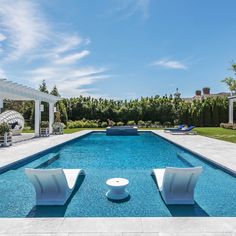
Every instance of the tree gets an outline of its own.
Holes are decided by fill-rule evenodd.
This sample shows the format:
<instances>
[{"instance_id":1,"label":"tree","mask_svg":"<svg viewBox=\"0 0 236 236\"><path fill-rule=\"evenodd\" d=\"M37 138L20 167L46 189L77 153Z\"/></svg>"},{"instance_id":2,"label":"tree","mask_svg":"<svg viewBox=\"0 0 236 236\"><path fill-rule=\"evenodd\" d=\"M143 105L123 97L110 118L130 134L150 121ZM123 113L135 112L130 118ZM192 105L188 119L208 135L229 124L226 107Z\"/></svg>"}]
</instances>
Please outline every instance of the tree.
<instances>
[{"instance_id":1,"label":"tree","mask_svg":"<svg viewBox=\"0 0 236 236\"><path fill-rule=\"evenodd\" d=\"M41 114L41 120L44 121L48 121L49 113L49 107L48 103L44 102L42 102L43 107L44 105L44 110ZM47 81L43 80L41 85L39 85L39 91L44 92L42 93L46 93L48 94L49 92L47 87L46 82Z\"/></svg>"},{"instance_id":2,"label":"tree","mask_svg":"<svg viewBox=\"0 0 236 236\"><path fill-rule=\"evenodd\" d=\"M55 85L50 93L50 94L55 96L60 97L60 95L56 86L57 85Z\"/></svg>"},{"instance_id":3,"label":"tree","mask_svg":"<svg viewBox=\"0 0 236 236\"><path fill-rule=\"evenodd\" d=\"M41 85L39 87L39 91L46 93L49 93L47 87L46 82L47 81L43 80Z\"/></svg>"},{"instance_id":4,"label":"tree","mask_svg":"<svg viewBox=\"0 0 236 236\"><path fill-rule=\"evenodd\" d=\"M228 77L221 81L222 82L223 82L227 84L231 93L231 95L235 94L236 92L236 79L235 79L231 77ZM232 63L231 68L232 71L233 69L235 76L236 74L236 64L234 63Z\"/></svg>"}]
</instances>

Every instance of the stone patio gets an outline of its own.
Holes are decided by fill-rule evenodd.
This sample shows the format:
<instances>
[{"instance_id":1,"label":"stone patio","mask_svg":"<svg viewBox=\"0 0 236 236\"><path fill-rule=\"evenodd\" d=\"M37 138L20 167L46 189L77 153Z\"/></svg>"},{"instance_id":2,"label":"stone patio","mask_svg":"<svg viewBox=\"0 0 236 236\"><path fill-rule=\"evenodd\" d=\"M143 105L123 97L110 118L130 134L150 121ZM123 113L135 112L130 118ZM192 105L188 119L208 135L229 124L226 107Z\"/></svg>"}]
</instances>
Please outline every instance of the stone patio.
<instances>
[{"instance_id":1,"label":"stone patio","mask_svg":"<svg viewBox=\"0 0 236 236\"><path fill-rule=\"evenodd\" d=\"M35 137L34 133L22 133L21 135L13 136L12 135L12 140L13 144L21 143L27 141L28 141L35 138Z\"/></svg>"}]
</instances>

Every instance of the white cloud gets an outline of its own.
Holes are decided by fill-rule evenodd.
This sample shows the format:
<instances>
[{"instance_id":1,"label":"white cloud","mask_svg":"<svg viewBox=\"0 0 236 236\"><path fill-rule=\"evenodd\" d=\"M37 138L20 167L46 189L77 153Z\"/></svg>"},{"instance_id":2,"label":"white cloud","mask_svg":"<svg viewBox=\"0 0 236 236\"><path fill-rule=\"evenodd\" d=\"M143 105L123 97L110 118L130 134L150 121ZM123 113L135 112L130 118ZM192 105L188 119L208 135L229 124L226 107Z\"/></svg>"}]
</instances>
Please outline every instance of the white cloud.
<instances>
[{"instance_id":1,"label":"white cloud","mask_svg":"<svg viewBox=\"0 0 236 236\"><path fill-rule=\"evenodd\" d=\"M186 70L188 67L183 62L175 60L163 59L161 60L155 61L149 65L154 66L170 69L179 69Z\"/></svg>"},{"instance_id":2,"label":"white cloud","mask_svg":"<svg viewBox=\"0 0 236 236\"><path fill-rule=\"evenodd\" d=\"M90 52L87 48L90 42L90 38L82 37L75 32L67 33L67 30L61 29L61 33L53 27L46 17L42 16L40 6L35 3L39 1L19 0L0 0L0 51L1 66L7 63L9 69L11 65L15 66L19 62L21 66L14 71L14 77L22 76L36 87L44 78L50 88L56 84L62 95L66 97L83 95L88 96L99 96L98 91L90 86L101 80L111 78L107 73L108 68L89 66L78 67L79 61L83 58L89 56ZM5 77L5 72L0 66L0 77ZM1 46L1 41L5 42Z\"/></svg>"},{"instance_id":3,"label":"white cloud","mask_svg":"<svg viewBox=\"0 0 236 236\"><path fill-rule=\"evenodd\" d=\"M108 68L100 68L88 67L80 68L64 67L53 65L55 66L38 68L34 70L28 72L28 75L32 81L38 84L44 79L46 80L47 84L51 87L56 84L59 90L63 96L67 97L83 95L86 96L92 95L97 97L97 94L89 94L96 91L94 88L84 88L84 86L91 85L101 80L108 79L110 78L110 75L106 74Z\"/></svg>"},{"instance_id":4,"label":"white cloud","mask_svg":"<svg viewBox=\"0 0 236 236\"><path fill-rule=\"evenodd\" d=\"M4 34L0 33L0 42L1 42L7 39L7 38Z\"/></svg>"},{"instance_id":5,"label":"white cloud","mask_svg":"<svg viewBox=\"0 0 236 236\"><path fill-rule=\"evenodd\" d=\"M129 14L131 16L139 12L140 12L143 18L143 19L147 19L149 16L149 8L150 0L135 0L135 3Z\"/></svg>"},{"instance_id":6,"label":"white cloud","mask_svg":"<svg viewBox=\"0 0 236 236\"><path fill-rule=\"evenodd\" d=\"M116 10L116 12L123 15L122 18L127 18L133 16L139 13L144 20L148 18L149 17L149 13L150 1L152 0L126 0L120 1L122 0L116 0L116 3L120 5L119 6Z\"/></svg>"},{"instance_id":7,"label":"white cloud","mask_svg":"<svg viewBox=\"0 0 236 236\"><path fill-rule=\"evenodd\" d=\"M89 55L91 53L87 50L83 50L82 52L77 53L66 56L65 56L54 61L55 64L72 64L85 57Z\"/></svg>"},{"instance_id":8,"label":"white cloud","mask_svg":"<svg viewBox=\"0 0 236 236\"><path fill-rule=\"evenodd\" d=\"M6 74L4 70L0 67L0 78L6 78Z\"/></svg>"},{"instance_id":9,"label":"white cloud","mask_svg":"<svg viewBox=\"0 0 236 236\"><path fill-rule=\"evenodd\" d=\"M0 22L0 26L4 35L7 35L7 45L10 51L8 57L10 59L17 59L24 55L32 49L36 48L43 41L47 39L48 35L48 26L43 18L40 14L39 7L31 1L23 0L19 1L11 0L0 0L0 16L1 20Z\"/></svg>"},{"instance_id":10,"label":"white cloud","mask_svg":"<svg viewBox=\"0 0 236 236\"><path fill-rule=\"evenodd\" d=\"M54 40L49 48L44 48L40 50L36 53L34 52L28 55L27 60L28 62L32 62L36 60L42 60L55 61L55 63L62 64L66 64L73 63L77 60L81 59L86 56L90 54L90 51L86 50L85 50L80 53L74 53L75 49L76 51L83 46L87 46L90 42L90 39L86 38L83 38L77 35L65 35L63 34L54 39Z\"/></svg>"},{"instance_id":11,"label":"white cloud","mask_svg":"<svg viewBox=\"0 0 236 236\"><path fill-rule=\"evenodd\" d=\"M59 45L54 49L54 53L61 53L72 50L79 47L82 43L83 44L87 45L90 41L89 39L83 39L82 37L75 35L71 36L67 36L63 35L60 37L62 38L60 42L58 43Z\"/></svg>"}]
</instances>

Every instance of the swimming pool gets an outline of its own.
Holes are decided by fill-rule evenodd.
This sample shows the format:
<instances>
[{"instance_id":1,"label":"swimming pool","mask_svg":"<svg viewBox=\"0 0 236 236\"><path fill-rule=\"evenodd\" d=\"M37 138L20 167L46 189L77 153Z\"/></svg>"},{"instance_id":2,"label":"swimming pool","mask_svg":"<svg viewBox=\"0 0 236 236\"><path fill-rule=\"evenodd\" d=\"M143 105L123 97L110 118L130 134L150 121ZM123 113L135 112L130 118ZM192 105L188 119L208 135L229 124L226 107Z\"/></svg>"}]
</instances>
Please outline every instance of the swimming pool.
<instances>
[{"instance_id":1,"label":"swimming pool","mask_svg":"<svg viewBox=\"0 0 236 236\"><path fill-rule=\"evenodd\" d=\"M236 179L219 168L204 161L193 154L179 147L150 132L141 132L136 136L106 136L104 132L94 132L83 137L77 139L53 149L46 153L38 155L36 160L22 166L15 166L0 176L0 217L112 217L152 217L157 216L161 217L176 216L236 216ZM72 197L65 206L35 206L35 195L34 190L24 173L25 167L42 168L81 168L85 170L86 175L79 178L77 188ZM183 167L196 166L203 166L204 171L197 184L195 194L195 204L192 206L166 206L163 201L159 193L154 179L151 174L153 168L164 168L167 166ZM121 177L129 179L130 183L128 187L131 196L128 202L115 203L108 200L105 195L108 189L106 185L106 180L114 177Z\"/></svg>"}]
</instances>

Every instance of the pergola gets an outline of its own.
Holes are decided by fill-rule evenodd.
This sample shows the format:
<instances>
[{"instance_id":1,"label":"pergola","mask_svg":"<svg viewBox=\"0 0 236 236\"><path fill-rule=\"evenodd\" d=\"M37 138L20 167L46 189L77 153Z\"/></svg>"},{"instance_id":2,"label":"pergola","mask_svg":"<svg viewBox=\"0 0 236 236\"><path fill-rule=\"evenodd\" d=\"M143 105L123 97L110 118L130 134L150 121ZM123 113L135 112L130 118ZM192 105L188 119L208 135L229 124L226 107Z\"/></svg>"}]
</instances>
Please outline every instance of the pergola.
<instances>
[{"instance_id":1,"label":"pergola","mask_svg":"<svg viewBox=\"0 0 236 236\"><path fill-rule=\"evenodd\" d=\"M234 114L233 110L234 112L234 102L236 102L236 96L233 96L229 97L229 123L233 123L234 121L233 112Z\"/></svg>"},{"instance_id":2,"label":"pergola","mask_svg":"<svg viewBox=\"0 0 236 236\"><path fill-rule=\"evenodd\" d=\"M56 102L60 100L60 98L53 95L47 94L23 85L4 79L0 79L0 100L6 99L18 101L34 101L35 103L35 135L37 138L40 134L41 111L41 101L49 103L49 133L52 133L52 125L54 122L54 106Z\"/></svg>"}]
</instances>

